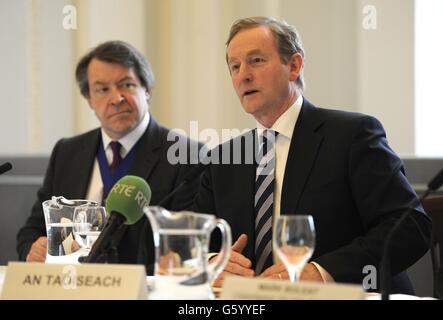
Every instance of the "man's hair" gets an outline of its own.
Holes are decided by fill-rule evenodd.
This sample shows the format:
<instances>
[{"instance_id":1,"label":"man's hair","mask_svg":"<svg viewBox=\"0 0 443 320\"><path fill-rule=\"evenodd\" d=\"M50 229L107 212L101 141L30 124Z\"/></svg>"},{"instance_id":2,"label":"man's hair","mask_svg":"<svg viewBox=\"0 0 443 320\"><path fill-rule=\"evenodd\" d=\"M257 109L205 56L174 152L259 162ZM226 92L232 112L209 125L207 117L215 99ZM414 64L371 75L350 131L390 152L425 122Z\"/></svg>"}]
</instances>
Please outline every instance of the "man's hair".
<instances>
[{"instance_id":1,"label":"man's hair","mask_svg":"<svg viewBox=\"0 0 443 320\"><path fill-rule=\"evenodd\" d=\"M89 86L87 74L87 69L92 59L96 58L97 59L104 62L118 64L129 68L133 68L141 83L151 95L151 91L154 85L154 75L150 64L144 56L135 48L129 44L122 41L109 41L104 43L103 43L94 48L81 58L76 68L76 80L79 86L81 93L85 98L89 98Z\"/></svg>"},{"instance_id":2,"label":"man's hair","mask_svg":"<svg viewBox=\"0 0 443 320\"><path fill-rule=\"evenodd\" d=\"M271 17L249 17L251 18L246 18L235 21L230 30L229 37L226 43L227 47L238 32L260 26L267 26L273 34L279 54L280 58L283 63L288 63L293 54L299 53L304 59L305 55L301 39L296 29L285 21L276 19ZM305 86L303 74L303 67L300 74L296 82L300 90L304 90Z\"/></svg>"}]
</instances>

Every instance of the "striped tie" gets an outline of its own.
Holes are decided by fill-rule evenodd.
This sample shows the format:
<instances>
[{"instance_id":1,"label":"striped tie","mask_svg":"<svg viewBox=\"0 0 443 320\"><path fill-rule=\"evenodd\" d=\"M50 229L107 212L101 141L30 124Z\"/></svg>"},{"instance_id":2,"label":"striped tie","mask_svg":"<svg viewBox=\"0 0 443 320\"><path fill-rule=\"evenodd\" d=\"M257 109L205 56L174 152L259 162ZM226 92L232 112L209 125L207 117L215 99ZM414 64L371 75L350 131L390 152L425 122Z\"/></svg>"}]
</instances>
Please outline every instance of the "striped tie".
<instances>
[{"instance_id":1,"label":"striped tie","mask_svg":"<svg viewBox=\"0 0 443 320\"><path fill-rule=\"evenodd\" d=\"M259 154L257 158L257 163L255 187L255 228L256 232L255 247L256 266L255 271L257 275L273 264L272 253L272 234L273 212L274 173L275 169L275 140L278 133L271 130L265 130L263 133L263 140L260 145L259 150Z\"/></svg>"}]
</instances>

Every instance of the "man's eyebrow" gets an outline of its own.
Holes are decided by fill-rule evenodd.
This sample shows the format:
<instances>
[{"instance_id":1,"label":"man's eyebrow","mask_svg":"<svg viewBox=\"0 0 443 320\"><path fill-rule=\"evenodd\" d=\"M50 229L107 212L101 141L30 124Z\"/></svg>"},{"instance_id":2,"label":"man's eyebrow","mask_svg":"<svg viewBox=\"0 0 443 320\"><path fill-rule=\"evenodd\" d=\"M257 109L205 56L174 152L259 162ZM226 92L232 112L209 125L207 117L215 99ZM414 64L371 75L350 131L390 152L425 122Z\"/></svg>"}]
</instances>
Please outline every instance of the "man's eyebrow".
<instances>
[{"instance_id":1,"label":"man's eyebrow","mask_svg":"<svg viewBox=\"0 0 443 320\"><path fill-rule=\"evenodd\" d=\"M135 81L135 79L133 77L127 76L117 81L117 83L119 83L130 80L131 81ZM109 83L98 80L94 82L93 81L92 85L96 85L103 86L110 84Z\"/></svg>"},{"instance_id":2,"label":"man's eyebrow","mask_svg":"<svg viewBox=\"0 0 443 320\"><path fill-rule=\"evenodd\" d=\"M108 85L108 83L103 82L98 80L98 81L93 82L92 85L96 85L103 86Z\"/></svg>"},{"instance_id":3,"label":"man's eyebrow","mask_svg":"<svg viewBox=\"0 0 443 320\"><path fill-rule=\"evenodd\" d=\"M250 51L247 53L247 57L248 56L259 54L262 54L262 51L259 49L254 49Z\"/></svg>"},{"instance_id":4,"label":"man's eyebrow","mask_svg":"<svg viewBox=\"0 0 443 320\"><path fill-rule=\"evenodd\" d=\"M117 83L119 83L130 80L131 81L135 81L135 79L133 77L127 76L117 81Z\"/></svg>"},{"instance_id":5,"label":"man's eyebrow","mask_svg":"<svg viewBox=\"0 0 443 320\"><path fill-rule=\"evenodd\" d=\"M259 49L254 49L247 52L246 57L249 57L253 55L262 54L262 51ZM233 62L238 60L238 59L234 57L235 58L228 58L227 63L229 64Z\"/></svg>"}]
</instances>

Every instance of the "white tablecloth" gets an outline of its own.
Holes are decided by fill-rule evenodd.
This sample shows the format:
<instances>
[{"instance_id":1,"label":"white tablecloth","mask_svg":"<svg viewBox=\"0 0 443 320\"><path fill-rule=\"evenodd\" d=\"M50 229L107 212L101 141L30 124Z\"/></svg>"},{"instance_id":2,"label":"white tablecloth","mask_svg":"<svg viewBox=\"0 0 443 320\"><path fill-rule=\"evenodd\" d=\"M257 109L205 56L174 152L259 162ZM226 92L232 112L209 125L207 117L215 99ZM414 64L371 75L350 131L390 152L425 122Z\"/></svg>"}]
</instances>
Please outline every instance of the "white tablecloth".
<instances>
[{"instance_id":1,"label":"white tablecloth","mask_svg":"<svg viewBox=\"0 0 443 320\"><path fill-rule=\"evenodd\" d=\"M390 295L390 299L393 300L435 300L435 298L429 297L420 297L408 295L400 294L392 294L394 295ZM2 294L1 293L5 277L7 266L0 266L0 295ZM368 300L379 300L381 299L381 295L377 294L371 294L365 299ZM153 277L147 277L147 282L148 286L152 285Z\"/></svg>"}]
</instances>

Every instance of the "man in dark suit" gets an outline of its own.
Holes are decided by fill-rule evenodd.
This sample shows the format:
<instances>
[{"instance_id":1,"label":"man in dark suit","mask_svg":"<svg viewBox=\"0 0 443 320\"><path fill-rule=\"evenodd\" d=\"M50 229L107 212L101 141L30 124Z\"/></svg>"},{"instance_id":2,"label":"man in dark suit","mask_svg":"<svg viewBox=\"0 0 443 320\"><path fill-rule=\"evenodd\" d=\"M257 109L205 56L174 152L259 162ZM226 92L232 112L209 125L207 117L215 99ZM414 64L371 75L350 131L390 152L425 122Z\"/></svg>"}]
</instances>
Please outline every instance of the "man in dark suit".
<instances>
[{"instance_id":1,"label":"man in dark suit","mask_svg":"<svg viewBox=\"0 0 443 320\"><path fill-rule=\"evenodd\" d=\"M276 217L280 215L307 214L313 216L316 233L316 246L312 258L301 274L301 280L346 282L362 284L365 265L379 268L383 245L387 235L404 211L412 207L411 219L405 220L394 237L391 248L393 291L411 293L412 289L404 271L427 251L430 234L430 222L404 174L402 162L388 145L382 125L372 117L360 114L317 108L302 96L304 84L303 77L304 50L296 30L285 22L270 18L259 17L238 20L232 27L227 44L226 57L233 85L244 109L256 119L257 128L213 150L211 158L230 150L231 162L235 157L235 151L242 150L237 163L211 164L203 174L201 188L194 202L194 211L216 214L231 225L233 239L237 239L225 270L215 282L216 287L222 285L224 276L231 274L289 279L286 268L275 256L271 239ZM262 160L265 156L259 152L265 141L268 149L273 151L271 173L262 178ZM269 147L270 136L274 136L273 148ZM212 249L217 250L216 239ZM256 161L249 161L253 155Z\"/></svg>"},{"instance_id":2,"label":"man in dark suit","mask_svg":"<svg viewBox=\"0 0 443 320\"><path fill-rule=\"evenodd\" d=\"M138 50L126 43L119 41L110 41L102 44L92 50L81 59L77 66L76 75L80 90L101 123L101 128L67 139L60 140L53 149L43 185L39 191L30 216L17 235L17 251L21 260L32 261L45 261L47 241L44 216L41 203L53 196L63 196L69 199L88 199L102 202L116 181L128 174L143 177L149 184L152 191L151 204L156 204L176 187L190 168L190 158L186 159L188 164L173 164L175 159L168 159L168 148L175 143L168 135L171 131L159 125L149 113L148 104L154 83L154 76L149 63ZM147 261L138 261L147 265L154 263L154 253L152 243L152 232L145 216L137 223L128 227L118 247L119 263L137 263L142 228L149 228L145 240L150 242ZM174 210L179 210L189 206L198 187L198 180L186 185L176 196L164 203L164 207ZM189 148L193 142L183 138Z\"/></svg>"}]
</instances>

